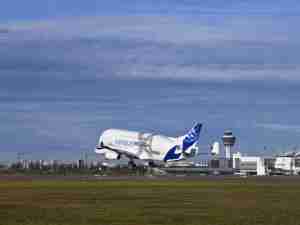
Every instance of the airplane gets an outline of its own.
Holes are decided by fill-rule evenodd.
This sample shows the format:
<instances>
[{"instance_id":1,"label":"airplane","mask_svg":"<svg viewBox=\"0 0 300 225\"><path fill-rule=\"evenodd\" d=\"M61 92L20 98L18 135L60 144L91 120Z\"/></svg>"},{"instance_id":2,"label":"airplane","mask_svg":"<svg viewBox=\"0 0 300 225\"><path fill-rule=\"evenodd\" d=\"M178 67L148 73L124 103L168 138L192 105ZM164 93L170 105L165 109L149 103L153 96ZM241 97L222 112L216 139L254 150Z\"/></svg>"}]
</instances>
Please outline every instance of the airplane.
<instances>
[{"instance_id":1,"label":"airplane","mask_svg":"<svg viewBox=\"0 0 300 225\"><path fill-rule=\"evenodd\" d=\"M166 162L182 160L195 156L197 153L197 146L202 126L202 123L196 123L192 129L187 134L177 137L168 137L163 135L152 133L146 133L116 129L109 129L104 131L101 135L95 149L96 153L104 155L106 159L117 160L124 156L129 159L129 166L135 167L134 159L139 159L148 162L148 165L152 167L155 166L154 162L164 163Z\"/></svg>"}]
</instances>

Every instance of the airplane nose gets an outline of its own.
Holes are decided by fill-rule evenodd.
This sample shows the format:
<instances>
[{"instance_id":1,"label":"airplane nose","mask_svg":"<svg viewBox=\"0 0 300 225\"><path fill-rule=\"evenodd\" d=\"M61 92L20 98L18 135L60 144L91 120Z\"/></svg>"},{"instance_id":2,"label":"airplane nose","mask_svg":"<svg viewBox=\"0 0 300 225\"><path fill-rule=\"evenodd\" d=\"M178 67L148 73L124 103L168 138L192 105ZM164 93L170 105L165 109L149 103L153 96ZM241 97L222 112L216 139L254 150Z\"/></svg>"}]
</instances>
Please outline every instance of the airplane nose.
<instances>
[{"instance_id":1,"label":"airplane nose","mask_svg":"<svg viewBox=\"0 0 300 225\"><path fill-rule=\"evenodd\" d=\"M104 146L103 142L100 142L100 144L96 145L96 149L100 149L104 148Z\"/></svg>"}]
</instances>

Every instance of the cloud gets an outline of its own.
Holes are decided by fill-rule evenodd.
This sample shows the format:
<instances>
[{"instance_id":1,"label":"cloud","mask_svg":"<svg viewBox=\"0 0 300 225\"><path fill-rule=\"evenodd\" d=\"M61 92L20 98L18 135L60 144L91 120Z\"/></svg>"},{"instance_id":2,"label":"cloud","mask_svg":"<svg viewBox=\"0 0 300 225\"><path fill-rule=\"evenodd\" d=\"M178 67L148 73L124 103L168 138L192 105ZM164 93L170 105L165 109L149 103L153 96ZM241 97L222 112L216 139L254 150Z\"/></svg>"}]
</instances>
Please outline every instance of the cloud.
<instances>
[{"instance_id":1,"label":"cloud","mask_svg":"<svg viewBox=\"0 0 300 225\"><path fill-rule=\"evenodd\" d=\"M252 151L268 143L293 143L299 136L298 105L298 85L284 85L283 81L300 82L300 56L299 3L282 1L276 3L236 2L180 1L142 1L126 2L119 0L113 0L114 3L97 3L97 16L86 16L60 17L61 10L55 18L22 22L10 22L0 26L11 31L0 35L0 115L2 123L0 131L2 139L1 148L16 151L20 149L31 149L44 155L48 150L50 158L63 154L77 158L82 151L92 151L101 130L112 127L144 131L152 131L174 136L182 134L196 119L205 122L202 144L222 135L224 128L231 127L243 143L243 152L247 148ZM70 14L78 3L55 3L51 0L52 12L63 9L56 4L63 4ZM217 81L230 81L259 80L259 82L238 82L226 85ZM46 13L40 11L36 18L42 18ZM280 81L279 84L269 85L269 81ZM255 125L255 121L266 121L271 123L262 123ZM275 123L284 120L287 124ZM157 78L166 80L157 82ZM106 4L111 6L101 8Z\"/></svg>"},{"instance_id":2,"label":"cloud","mask_svg":"<svg viewBox=\"0 0 300 225\"><path fill-rule=\"evenodd\" d=\"M0 34L6 34L10 32L10 30L6 28L1 28L0 26Z\"/></svg>"},{"instance_id":3,"label":"cloud","mask_svg":"<svg viewBox=\"0 0 300 225\"><path fill-rule=\"evenodd\" d=\"M206 15L192 16L169 15L165 16L151 14L133 16L125 15L64 18L34 22L9 24L9 27L14 30L9 39L0 41L0 70L6 74L14 73L17 77L22 72L58 79L99 79L103 78L142 79L211 80L221 80L225 81L240 80L299 80L300 52L299 32L294 29L287 29L286 22L289 21L289 27L296 26L296 22L289 18L283 23L281 17L271 17L264 15L252 17L248 15L216 16L213 24Z\"/></svg>"}]
</instances>

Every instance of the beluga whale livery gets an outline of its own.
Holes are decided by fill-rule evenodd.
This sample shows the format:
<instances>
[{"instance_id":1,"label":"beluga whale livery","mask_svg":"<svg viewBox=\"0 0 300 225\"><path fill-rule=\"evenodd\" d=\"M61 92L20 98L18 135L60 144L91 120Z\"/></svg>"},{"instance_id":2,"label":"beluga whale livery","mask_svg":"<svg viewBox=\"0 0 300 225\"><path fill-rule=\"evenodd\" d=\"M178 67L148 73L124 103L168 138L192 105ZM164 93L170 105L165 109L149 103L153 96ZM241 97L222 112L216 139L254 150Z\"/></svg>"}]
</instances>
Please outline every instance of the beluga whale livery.
<instances>
[{"instance_id":1,"label":"beluga whale livery","mask_svg":"<svg viewBox=\"0 0 300 225\"><path fill-rule=\"evenodd\" d=\"M104 131L101 135L95 150L96 153L104 155L106 159L119 159L123 156L126 156L129 160L129 165L134 165L134 159L140 159L149 162L149 165L154 165L155 161L165 162L183 160L195 156L198 150L198 143L202 126L202 123L196 123L192 129L185 135L177 137L168 137L163 135L152 133L146 133L116 129L109 129Z\"/></svg>"}]
</instances>

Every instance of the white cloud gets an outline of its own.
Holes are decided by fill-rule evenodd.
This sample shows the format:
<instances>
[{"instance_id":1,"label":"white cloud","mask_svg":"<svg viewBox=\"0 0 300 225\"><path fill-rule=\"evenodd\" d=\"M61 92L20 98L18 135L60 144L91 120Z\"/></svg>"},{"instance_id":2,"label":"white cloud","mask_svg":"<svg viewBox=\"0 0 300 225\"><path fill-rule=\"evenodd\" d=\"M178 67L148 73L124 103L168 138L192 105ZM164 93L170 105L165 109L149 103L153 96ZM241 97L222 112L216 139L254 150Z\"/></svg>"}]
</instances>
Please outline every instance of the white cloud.
<instances>
[{"instance_id":1,"label":"white cloud","mask_svg":"<svg viewBox=\"0 0 300 225\"><path fill-rule=\"evenodd\" d=\"M9 25L14 32L9 34L10 38L0 41L0 59L3 58L0 70L17 72L19 70L33 72L37 74L72 79L83 76L87 78L119 77L123 78L180 79L207 80L262 80L266 79L287 80L299 80L300 52L299 31L287 28L280 18L271 18L265 15L254 17L235 15L219 18L212 24L205 15L184 17L180 16L142 15L133 16L104 16L69 18ZM295 26L295 22L288 25Z\"/></svg>"}]
</instances>

